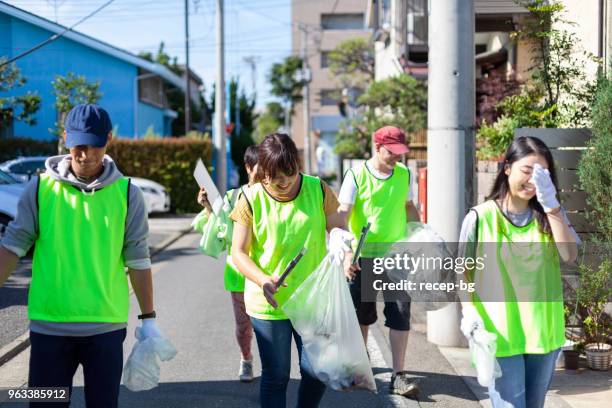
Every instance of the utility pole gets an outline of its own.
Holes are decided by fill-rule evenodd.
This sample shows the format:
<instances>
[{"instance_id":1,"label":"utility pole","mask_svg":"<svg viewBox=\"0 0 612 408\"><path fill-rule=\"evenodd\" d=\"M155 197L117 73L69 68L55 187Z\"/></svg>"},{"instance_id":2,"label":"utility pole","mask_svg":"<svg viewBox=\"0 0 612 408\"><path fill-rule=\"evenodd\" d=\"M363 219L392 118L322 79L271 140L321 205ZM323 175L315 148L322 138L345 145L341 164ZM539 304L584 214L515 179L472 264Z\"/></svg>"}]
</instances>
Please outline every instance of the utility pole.
<instances>
[{"instance_id":1,"label":"utility pole","mask_svg":"<svg viewBox=\"0 0 612 408\"><path fill-rule=\"evenodd\" d=\"M428 128L427 144L428 148L428 178L427 201L428 223L448 242L457 242L463 218L472 202L474 154L475 80L474 39L475 24L474 11L474 0L448 0L444 2L430 1L429 24ZM438 345L455 346L462 344L464 340L459 330L459 311L457 303L451 303L444 308L428 313L428 340Z\"/></svg>"},{"instance_id":2,"label":"utility pole","mask_svg":"<svg viewBox=\"0 0 612 408\"><path fill-rule=\"evenodd\" d=\"M307 47L308 33L304 25L300 24L299 28L301 32L301 56L303 64L301 79L303 80L303 112L304 134L304 150L305 172L308 174L312 174L311 143L311 139L310 134L311 130L310 115L310 86L311 74L308 62Z\"/></svg>"},{"instance_id":3,"label":"utility pole","mask_svg":"<svg viewBox=\"0 0 612 408\"><path fill-rule=\"evenodd\" d=\"M185 135L191 130L190 105L190 71L189 48L189 0L185 0L184 5L185 3L185 52L186 56L185 73L185 88L186 86L184 103L185 119Z\"/></svg>"},{"instance_id":4,"label":"utility pole","mask_svg":"<svg viewBox=\"0 0 612 408\"><path fill-rule=\"evenodd\" d=\"M252 86L253 98L255 99L256 95L257 75L256 77L257 63L260 59L260 56L248 56L243 58L244 62L246 62L249 66L251 70L251 78Z\"/></svg>"},{"instance_id":5,"label":"utility pole","mask_svg":"<svg viewBox=\"0 0 612 408\"><path fill-rule=\"evenodd\" d=\"M224 34L223 19L224 15L223 6L223 0L217 0L217 13L216 17L217 29L217 56L217 76L215 88L215 118L214 141L216 156L216 181L218 190L221 194L225 193L227 186L227 169L226 146L226 138L224 118L224 91L225 87L224 72Z\"/></svg>"}]
</instances>

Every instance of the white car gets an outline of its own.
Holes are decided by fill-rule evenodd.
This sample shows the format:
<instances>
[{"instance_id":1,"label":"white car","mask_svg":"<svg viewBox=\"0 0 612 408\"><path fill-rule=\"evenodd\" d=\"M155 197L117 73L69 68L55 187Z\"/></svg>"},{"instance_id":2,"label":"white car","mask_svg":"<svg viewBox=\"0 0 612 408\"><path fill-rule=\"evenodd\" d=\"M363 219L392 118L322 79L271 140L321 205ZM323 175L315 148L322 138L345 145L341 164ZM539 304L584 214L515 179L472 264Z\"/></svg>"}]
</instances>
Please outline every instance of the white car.
<instances>
[{"instance_id":1,"label":"white car","mask_svg":"<svg viewBox=\"0 0 612 408\"><path fill-rule=\"evenodd\" d=\"M170 198L163 185L147 179L134 177L131 177L131 183L139 187L143 194L146 208L148 214L154 213L169 212L171 203Z\"/></svg>"},{"instance_id":2,"label":"white car","mask_svg":"<svg viewBox=\"0 0 612 408\"><path fill-rule=\"evenodd\" d=\"M6 173L0 170L0 239L1 239L8 224L11 221L15 218L17 214L18 202L21 195L24 190L26 185L18 181Z\"/></svg>"},{"instance_id":3,"label":"white car","mask_svg":"<svg viewBox=\"0 0 612 408\"><path fill-rule=\"evenodd\" d=\"M0 164L0 170L4 171L20 182L26 182L40 173L45 171L45 162L48 156L36 156L32 157L21 157L1 163Z\"/></svg>"}]
</instances>

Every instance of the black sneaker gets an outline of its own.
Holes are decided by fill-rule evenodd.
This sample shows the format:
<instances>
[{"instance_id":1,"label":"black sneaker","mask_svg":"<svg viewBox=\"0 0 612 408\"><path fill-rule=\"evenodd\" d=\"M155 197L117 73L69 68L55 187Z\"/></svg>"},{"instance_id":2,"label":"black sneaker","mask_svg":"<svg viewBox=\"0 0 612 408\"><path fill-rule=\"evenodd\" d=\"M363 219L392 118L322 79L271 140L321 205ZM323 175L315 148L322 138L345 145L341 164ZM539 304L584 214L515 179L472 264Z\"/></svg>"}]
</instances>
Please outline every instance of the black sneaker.
<instances>
[{"instance_id":1,"label":"black sneaker","mask_svg":"<svg viewBox=\"0 0 612 408\"><path fill-rule=\"evenodd\" d=\"M419 393L419 389L415 381L411 381L407 371L400 371L396 375L392 375L391 382L389 388L389 393L406 397L410 397L415 396Z\"/></svg>"}]
</instances>

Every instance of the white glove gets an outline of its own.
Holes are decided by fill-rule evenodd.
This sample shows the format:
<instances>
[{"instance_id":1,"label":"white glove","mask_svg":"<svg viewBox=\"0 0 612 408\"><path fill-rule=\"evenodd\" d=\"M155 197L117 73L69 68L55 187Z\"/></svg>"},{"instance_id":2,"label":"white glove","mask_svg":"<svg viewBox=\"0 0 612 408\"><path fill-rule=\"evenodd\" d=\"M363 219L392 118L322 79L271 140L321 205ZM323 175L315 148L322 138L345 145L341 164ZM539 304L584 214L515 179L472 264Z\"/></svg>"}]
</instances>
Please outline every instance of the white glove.
<instances>
[{"instance_id":1,"label":"white glove","mask_svg":"<svg viewBox=\"0 0 612 408\"><path fill-rule=\"evenodd\" d=\"M465 337L469 340L472 336L474 331L478 329L484 329L484 323L482 319L473 305L464 305L462 308L462 317L461 321L460 328Z\"/></svg>"},{"instance_id":2,"label":"white glove","mask_svg":"<svg viewBox=\"0 0 612 408\"><path fill-rule=\"evenodd\" d=\"M352 233L349 232L340 228L334 228L330 233L329 243L329 247L328 249L333 261L339 264L339 265L343 265L344 258L345 256L345 252L351 251L351 247L350 245L354 238Z\"/></svg>"},{"instance_id":3,"label":"white glove","mask_svg":"<svg viewBox=\"0 0 612 408\"><path fill-rule=\"evenodd\" d=\"M159 328L157 325L155 318L148 318L142 320L142 324L139 328L140 336L141 336L140 340L144 340L148 338L163 337ZM138 339L138 333L137 336Z\"/></svg>"},{"instance_id":4,"label":"white glove","mask_svg":"<svg viewBox=\"0 0 612 408\"><path fill-rule=\"evenodd\" d=\"M560 204L556 197L557 192L550 176L549 170L544 168L539 164L535 164L532 176L532 179L536 189L536 196L538 201L542 206L545 212L547 213L559 207Z\"/></svg>"}]
</instances>

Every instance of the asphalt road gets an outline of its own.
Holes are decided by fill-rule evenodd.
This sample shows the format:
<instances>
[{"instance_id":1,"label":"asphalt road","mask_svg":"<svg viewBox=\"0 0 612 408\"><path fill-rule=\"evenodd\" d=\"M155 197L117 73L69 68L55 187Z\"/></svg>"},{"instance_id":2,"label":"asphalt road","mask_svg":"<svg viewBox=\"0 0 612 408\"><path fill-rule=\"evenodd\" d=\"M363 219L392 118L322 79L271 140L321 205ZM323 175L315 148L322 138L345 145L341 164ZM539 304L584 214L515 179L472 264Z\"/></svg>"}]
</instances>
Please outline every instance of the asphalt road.
<instances>
[{"instance_id":1,"label":"asphalt road","mask_svg":"<svg viewBox=\"0 0 612 408\"><path fill-rule=\"evenodd\" d=\"M237 381L239 354L234 338L234 326L230 297L223 289L223 261L204 256L195 248L200 237L196 234L188 234L160 253L154 263L155 301L160 328L178 349L178 355L170 362L162 363L160 385L151 391L134 393L121 386L120 406L133 408L246 407L258 407L260 367L255 340L253 346L256 380L248 385ZM390 357L386 333L382 319L372 329L371 340L368 345L379 394L362 391L345 393L328 390L323 399L321 407L475 407L480 406L466 386L434 346L426 342L424 334L415 329L410 337L406 367L414 377L419 378L422 392L417 400L388 396L387 390L390 373ZM11 373L11 379L18 384L26 384L28 348L21 355L0 369ZM288 391L288 406L295 406L299 376L297 353L294 347L291 379ZM138 310L136 301L133 296L127 337L124 347L125 359L133 346ZM77 373L71 407L84 408L82 375L80 369ZM0 403L3 408L18 408L24 405ZM419 327L417 316L415 328Z\"/></svg>"}]
</instances>

